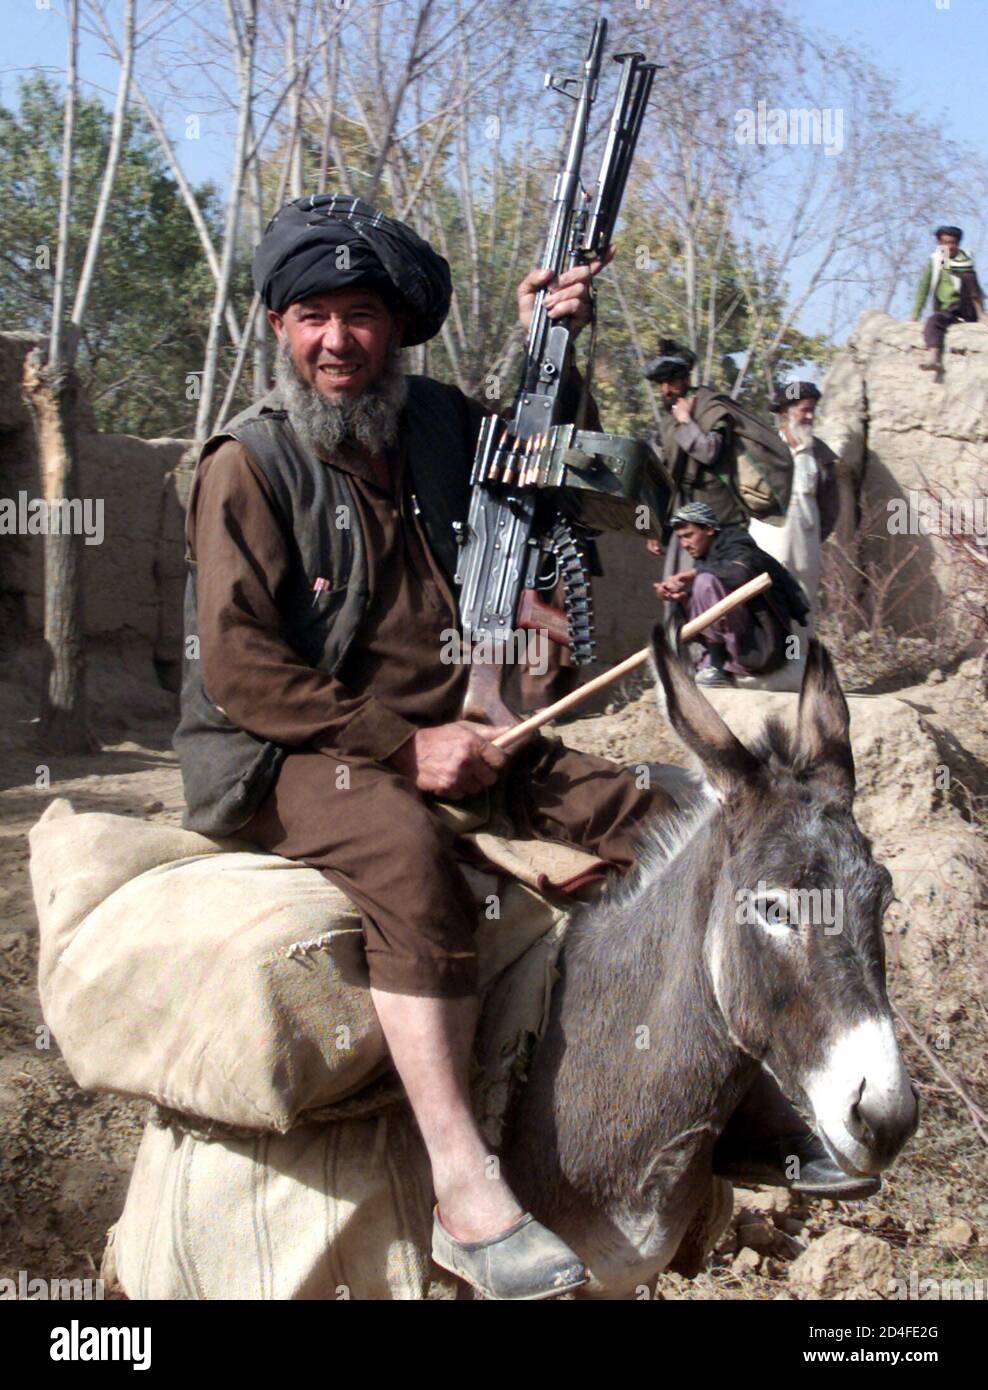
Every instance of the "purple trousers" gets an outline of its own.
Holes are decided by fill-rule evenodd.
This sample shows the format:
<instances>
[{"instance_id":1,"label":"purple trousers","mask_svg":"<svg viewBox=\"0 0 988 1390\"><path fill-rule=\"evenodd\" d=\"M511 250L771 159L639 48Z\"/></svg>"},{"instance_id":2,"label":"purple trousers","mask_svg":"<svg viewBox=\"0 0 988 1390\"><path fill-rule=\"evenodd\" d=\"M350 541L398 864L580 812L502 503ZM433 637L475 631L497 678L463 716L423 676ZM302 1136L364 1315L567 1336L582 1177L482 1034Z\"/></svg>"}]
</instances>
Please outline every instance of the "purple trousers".
<instances>
[{"instance_id":1,"label":"purple trousers","mask_svg":"<svg viewBox=\"0 0 988 1390\"><path fill-rule=\"evenodd\" d=\"M741 605L720 618L699 634L697 639L708 649L711 645L724 647L728 656L723 669L735 675L752 675L739 659L739 647L750 645L753 624L747 605ZM689 619L697 617L730 592L723 581L711 574L702 572L696 575L686 607ZM700 668L711 665L709 650L705 650L700 663Z\"/></svg>"},{"instance_id":2,"label":"purple trousers","mask_svg":"<svg viewBox=\"0 0 988 1390\"><path fill-rule=\"evenodd\" d=\"M974 322L977 318L976 303L981 297L980 287L975 272L968 270L960 274L961 285L959 301L955 308L946 311L938 309L924 321L923 338L926 348L943 349L946 331L949 326L960 321Z\"/></svg>"}]
</instances>

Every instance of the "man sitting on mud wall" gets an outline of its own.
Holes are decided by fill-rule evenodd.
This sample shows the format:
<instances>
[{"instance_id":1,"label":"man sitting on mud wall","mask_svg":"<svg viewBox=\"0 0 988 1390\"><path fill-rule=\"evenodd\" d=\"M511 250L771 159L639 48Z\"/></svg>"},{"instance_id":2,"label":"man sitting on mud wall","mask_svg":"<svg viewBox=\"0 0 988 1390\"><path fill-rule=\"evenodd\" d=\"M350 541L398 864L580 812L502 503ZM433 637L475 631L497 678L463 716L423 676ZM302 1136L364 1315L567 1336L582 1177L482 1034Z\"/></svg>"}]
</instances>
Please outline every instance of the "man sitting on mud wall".
<instances>
[{"instance_id":1,"label":"man sitting on mud wall","mask_svg":"<svg viewBox=\"0 0 988 1390\"><path fill-rule=\"evenodd\" d=\"M439 659L447 631L458 626L453 523L468 517L470 468L483 409L453 387L403 373L399 350L434 337L446 317L452 293L448 263L410 229L350 197L326 194L289 203L270 224L254 257L254 278L278 342L277 391L204 445L191 495L187 528L186 656L181 712L176 739L188 807L186 826L216 836L238 834L275 853L313 865L350 897L362 916L373 1003L429 1153L437 1204L433 1238L436 1261L495 1298L540 1298L583 1282L583 1268L567 1246L523 1212L494 1165L471 1112L468 1075L477 1016L476 907L453 850L455 837L429 798L461 799L494 786L518 833L578 846L623 872L631 869L642 822L673 809L664 791L639 788L632 773L539 736L510 759L491 742L498 730L459 718L469 668ZM598 265L567 270L548 291L548 316L569 319L573 333L589 321L589 285ZM524 328L550 272L534 271L518 287L519 316Z\"/></svg>"},{"instance_id":2,"label":"man sitting on mud wall","mask_svg":"<svg viewBox=\"0 0 988 1390\"><path fill-rule=\"evenodd\" d=\"M973 260L969 253L959 249L963 233L961 227L944 225L938 227L935 234L937 245L931 256L918 289L913 315L914 320L919 320L932 287L934 311L924 322L923 339L928 351L927 361L920 364L922 370L941 371L946 330L951 325L960 321L988 323L982 295Z\"/></svg>"}]
</instances>

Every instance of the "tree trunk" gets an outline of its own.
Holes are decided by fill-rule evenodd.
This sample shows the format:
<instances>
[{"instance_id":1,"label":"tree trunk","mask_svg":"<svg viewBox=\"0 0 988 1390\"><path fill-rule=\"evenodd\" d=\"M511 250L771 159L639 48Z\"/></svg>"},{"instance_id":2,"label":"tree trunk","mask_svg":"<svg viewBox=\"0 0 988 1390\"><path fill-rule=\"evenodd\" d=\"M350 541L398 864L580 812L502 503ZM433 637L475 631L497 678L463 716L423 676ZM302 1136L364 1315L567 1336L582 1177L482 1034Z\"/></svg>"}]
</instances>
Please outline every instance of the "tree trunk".
<instances>
[{"instance_id":1,"label":"tree trunk","mask_svg":"<svg viewBox=\"0 0 988 1390\"><path fill-rule=\"evenodd\" d=\"M82 610L81 534L74 534L68 509L53 513L52 505L77 498L76 408L78 387L74 370L78 328L65 322L78 66L78 0L70 0L68 11L68 52L57 250L50 336L43 349L37 349L24 360L23 383L25 398L34 420L42 491L49 523L44 532L44 626L45 654L39 736L42 748L57 754L85 752L98 747L87 726ZM59 516L58 534L52 534L54 516Z\"/></svg>"},{"instance_id":2,"label":"tree trunk","mask_svg":"<svg viewBox=\"0 0 988 1390\"><path fill-rule=\"evenodd\" d=\"M250 328L252 336L253 366L252 396L255 401L266 394L270 386L270 372L266 334L267 326L264 314L252 302L249 314L250 323L245 323L244 333ZM254 245L260 244L266 225L264 216L259 154L252 161L250 175L252 226L252 237ZM279 195L276 211L282 200ZM226 419L225 409L220 414ZM232 392L228 389L232 401Z\"/></svg>"},{"instance_id":3,"label":"tree trunk","mask_svg":"<svg viewBox=\"0 0 988 1390\"><path fill-rule=\"evenodd\" d=\"M127 112L134 61L136 0L127 0L124 22L124 36L120 76L111 132L111 138L99 196L77 289L71 319L72 325L82 326L112 198L125 133Z\"/></svg>"},{"instance_id":4,"label":"tree trunk","mask_svg":"<svg viewBox=\"0 0 988 1390\"><path fill-rule=\"evenodd\" d=\"M254 65L257 24L257 0L243 0L243 42L241 46L238 23L240 13L234 0L227 0L231 47L239 73L239 112L233 164L224 225L222 256L204 358L195 432L196 442L204 442L210 431L220 346L220 332L228 300L235 254L240 205L240 193L245 173L248 136L252 123Z\"/></svg>"},{"instance_id":5,"label":"tree trunk","mask_svg":"<svg viewBox=\"0 0 988 1390\"><path fill-rule=\"evenodd\" d=\"M51 524L44 540L44 620L45 658L39 740L44 750L61 755L94 751L100 746L89 730L85 683L85 664L82 591L82 535L69 533L51 534ZM79 496L76 439L77 380L73 371L45 366L37 349L25 361L23 382L25 397L34 419L43 497L48 506L49 522L53 521L52 504L63 498L70 502Z\"/></svg>"}]
</instances>

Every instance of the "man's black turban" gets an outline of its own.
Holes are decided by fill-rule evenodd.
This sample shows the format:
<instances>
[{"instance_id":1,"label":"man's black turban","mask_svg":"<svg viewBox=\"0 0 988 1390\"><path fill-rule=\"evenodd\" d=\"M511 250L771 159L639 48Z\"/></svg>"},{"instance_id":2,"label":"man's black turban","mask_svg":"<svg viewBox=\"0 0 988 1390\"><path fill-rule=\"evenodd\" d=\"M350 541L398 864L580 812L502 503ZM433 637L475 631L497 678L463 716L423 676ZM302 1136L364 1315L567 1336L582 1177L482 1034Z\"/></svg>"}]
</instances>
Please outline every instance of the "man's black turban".
<instances>
[{"instance_id":1,"label":"man's black turban","mask_svg":"<svg viewBox=\"0 0 988 1390\"><path fill-rule=\"evenodd\" d=\"M669 381L684 376L688 376L696 362L696 355L690 350L668 339L661 339L658 345L660 354L645 365L644 375L648 380L658 382Z\"/></svg>"},{"instance_id":2,"label":"man's black turban","mask_svg":"<svg viewBox=\"0 0 988 1390\"><path fill-rule=\"evenodd\" d=\"M938 238L942 235L948 235L956 238L959 244L962 239L963 234L961 228L951 225L942 225L936 229L935 237Z\"/></svg>"},{"instance_id":3,"label":"man's black turban","mask_svg":"<svg viewBox=\"0 0 988 1390\"><path fill-rule=\"evenodd\" d=\"M285 205L269 224L253 258L253 281L266 306L278 312L307 297L360 285L372 290L407 318L401 344L407 347L427 341L438 332L448 314L452 288L448 262L406 225L379 212L359 199L337 194L317 194Z\"/></svg>"},{"instance_id":4,"label":"man's black turban","mask_svg":"<svg viewBox=\"0 0 988 1390\"><path fill-rule=\"evenodd\" d=\"M779 388L775 398L771 405L772 413L780 413L803 399L821 400L821 391L814 383L806 381L793 381Z\"/></svg>"}]
</instances>

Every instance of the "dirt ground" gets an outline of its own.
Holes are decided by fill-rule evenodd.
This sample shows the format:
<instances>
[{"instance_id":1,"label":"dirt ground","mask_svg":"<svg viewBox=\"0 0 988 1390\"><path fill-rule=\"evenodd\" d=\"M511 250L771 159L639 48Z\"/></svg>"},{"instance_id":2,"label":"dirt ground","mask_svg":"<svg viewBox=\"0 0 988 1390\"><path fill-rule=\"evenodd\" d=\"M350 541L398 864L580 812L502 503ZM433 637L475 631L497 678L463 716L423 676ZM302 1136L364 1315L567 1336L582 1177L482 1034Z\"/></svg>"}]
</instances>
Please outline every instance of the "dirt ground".
<instances>
[{"instance_id":1,"label":"dirt ground","mask_svg":"<svg viewBox=\"0 0 988 1390\"><path fill-rule=\"evenodd\" d=\"M85 757L46 760L33 746L37 665L31 654L7 663L0 679L0 1064L0 1277L93 1278L98 1272L107 1229L120 1213L146 1107L141 1103L79 1092L43 1026L36 988L36 921L29 882L27 833L53 797L68 797L77 810L103 810L176 825L181 819L181 782L170 743L175 699L153 685L139 662L119 653L93 667L91 684L95 729L105 743L101 752ZM891 996L931 1045L948 1009L951 1041L945 1076L909 1037L902 1034L906 1061L923 1094L924 1118L919 1134L889 1175L880 1196L863 1203L788 1203L775 1237L755 1256L739 1257L745 1233L727 1232L708 1270L692 1282L664 1275L659 1288L663 1298L787 1298L786 1268L800 1246L837 1223L878 1235L893 1247L897 1275L918 1269L922 1277L988 1278L988 1151L954 1082L984 1111L988 1110L987 1015L982 1001L988 976L983 952L978 969L965 956L943 962L943 986L935 1002L901 970L891 970ZM951 674L937 673L925 684L896 691L939 728L953 753L972 829L988 820L988 722L975 690L973 662ZM570 722L561 731L569 744L627 762L654 760L684 762L647 693L601 716Z\"/></svg>"}]
</instances>

